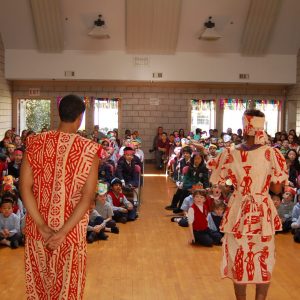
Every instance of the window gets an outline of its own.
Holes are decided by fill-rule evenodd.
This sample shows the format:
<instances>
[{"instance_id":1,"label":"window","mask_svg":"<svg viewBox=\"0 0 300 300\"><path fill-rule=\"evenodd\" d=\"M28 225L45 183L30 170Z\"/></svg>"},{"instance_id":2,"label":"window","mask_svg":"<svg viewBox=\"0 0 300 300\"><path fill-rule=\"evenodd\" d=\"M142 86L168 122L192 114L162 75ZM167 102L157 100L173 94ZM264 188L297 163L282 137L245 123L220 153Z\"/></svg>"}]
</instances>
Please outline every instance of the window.
<instances>
[{"instance_id":1,"label":"window","mask_svg":"<svg viewBox=\"0 0 300 300\"><path fill-rule=\"evenodd\" d=\"M242 118L243 114L246 109L247 105L247 101L240 99L220 99L220 104L222 109L223 108L224 109L223 116L223 132L226 132L228 128L231 128L233 133L236 133L238 129L243 128L242 123Z\"/></svg>"},{"instance_id":2,"label":"window","mask_svg":"<svg viewBox=\"0 0 300 300\"><path fill-rule=\"evenodd\" d=\"M237 133L237 129L242 128L242 117L244 112L247 108L249 104L250 100L240 99L220 99L220 104L224 110L223 117L223 131L226 132L227 128L232 128L233 133ZM278 123L280 107L280 100L253 100L255 104L255 108L261 110L265 115L265 129L269 135L274 136L278 129Z\"/></svg>"},{"instance_id":3,"label":"window","mask_svg":"<svg viewBox=\"0 0 300 300\"><path fill-rule=\"evenodd\" d=\"M199 128L208 133L209 129L213 129L215 126L215 101L213 100L206 100L192 99L191 102L191 131L195 133L196 128Z\"/></svg>"},{"instance_id":4,"label":"window","mask_svg":"<svg viewBox=\"0 0 300 300\"><path fill-rule=\"evenodd\" d=\"M82 120L82 121L78 130L83 131L81 130L85 130L86 122L86 109L83 115Z\"/></svg>"},{"instance_id":5,"label":"window","mask_svg":"<svg viewBox=\"0 0 300 300\"><path fill-rule=\"evenodd\" d=\"M269 135L273 136L274 138L275 134L278 130L278 122L280 114L281 102L278 100L255 100L255 108L261 110L265 115L265 129Z\"/></svg>"},{"instance_id":6,"label":"window","mask_svg":"<svg viewBox=\"0 0 300 300\"><path fill-rule=\"evenodd\" d=\"M40 132L44 126L49 129L50 125L51 100L42 99L19 99L19 128L21 133L25 129L32 130L36 132Z\"/></svg>"},{"instance_id":7,"label":"window","mask_svg":"<svg viewBox=\"0 0 300 300\"><path fill-rule=\"evenodd\" d=\"M106 134L107 132L116 128L118 129L118 109L119 99L105 99L101 98L99 99L95 99L94 106L94 125L98 125L100 131Z\"/></svg>"}]
</instances>

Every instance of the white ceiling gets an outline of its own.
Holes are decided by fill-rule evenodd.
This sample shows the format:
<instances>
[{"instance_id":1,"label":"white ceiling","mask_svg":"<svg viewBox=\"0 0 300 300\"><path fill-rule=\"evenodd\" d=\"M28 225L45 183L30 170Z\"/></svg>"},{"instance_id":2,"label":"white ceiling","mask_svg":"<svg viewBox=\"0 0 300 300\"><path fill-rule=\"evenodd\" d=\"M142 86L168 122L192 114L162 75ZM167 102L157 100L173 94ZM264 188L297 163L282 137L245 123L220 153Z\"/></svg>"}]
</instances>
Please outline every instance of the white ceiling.
<instances>
[{"instance_id":1,"label":"white ceiling","mask_svg":"<svg viewBox=\"0 0 300 300\"><path fill-rule=\"evenodd\" d=\"M175 18L173 14L165 13L168 8L157 10L154 22L160 19L161 29L155 30L151 34L161 35L163 31L165 38L169 38L168 34L162 30L166 21L165 30L170 24L166 22L177 20L177 24L172 25L177 28L170 34L176 34L173 38L174 52L237 53L241 53L242 36L246 25L249 26L247 17L249 13L250 3L258 0L178 0L176 5L180 12L175 11L179 17ZM145 9L152 0L101 0L60 0L63 29L63 45L61 50L100 51L118 50L132 52L133 47L127 48L129 38L135 29L141 29L142 24L138 23L145 19L153 18L153 11ZM41 51L38 45L30 0L0 0L0 32L6 49L37 49ZM272 17L274 24L264 41L267 45L263 54L296 54L300 46L300 0L260 0L261 3L265 1L276 1L280 3L277 14ZM91 38L87 34L92 27L95 19L97 19L98 14L102 14L107 26L111 39L107 40L100 40ZM212 42L199 40L198 37L203 29L203 24L211 15L216 24L216 29L224 37L217 41ZM142 2L146 5L140 9L142 17L136 18L136 24L131 19L126 21L126 5L136 5ZM139 54L149 53L149 42L148 49L146 44L135 45ZM255 30L265 30L265 25L261 26L262 22L252 20L251 27ZM153 54L165 53L156 44L151 50ZM266 14L262 10L258 10L256 17L263 19ZM157 3L161 2L166 5L172 5L170 0L153 0ZM161 37L155 40L164 41Z\"/></svg>"}]
</instances>

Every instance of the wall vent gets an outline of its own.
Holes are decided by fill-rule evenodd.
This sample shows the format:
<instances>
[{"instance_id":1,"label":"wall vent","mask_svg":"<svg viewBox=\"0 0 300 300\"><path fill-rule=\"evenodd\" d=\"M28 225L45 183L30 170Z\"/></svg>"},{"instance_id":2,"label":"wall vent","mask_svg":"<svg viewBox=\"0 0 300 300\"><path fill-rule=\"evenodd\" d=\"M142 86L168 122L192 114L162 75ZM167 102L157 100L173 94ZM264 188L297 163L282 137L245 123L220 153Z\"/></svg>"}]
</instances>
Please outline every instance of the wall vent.
<instances>
[{"instance_id":1,"label":"wall vent","mask_svg":"<svg viewBox=\"0 0 300 300\"><path fill-rule=\"evenodd\" d=\"M75 75L75 71L65 71L64 73L65 77L74 77Z\"/></svg>"},{"instance_id":2,"label":"wall vent","mask_svg":"<svg viewBox=\"0 0 300 300\"><path fill-rule=\"evenodd\" d=\"M159 72L156 72L152 74L152 77L155 78L162 78L163 77L163 73Z\"/></svg>"},{"instance_id":3,"label":"wall vent","mask_svg":"<svg viewBox=\"0 0 300 300\"><path fill-rule=\"evenodd\" d=\"M133 62L135 66L142 66L149 65L149 57L137 57L137 56L133 58Z\"/></svg>"},{"instance_id":4,"label":"wall vent","mask_svg":"<svg viewBox=\"0 0 300 300\"><path fill-rule=\"evenodd\" d=\"M249 79L250 75L249 77L249 74L244 73L240 73L239 75L239 79L244 79L242 80Z\"/></svg>"}]
</instances>

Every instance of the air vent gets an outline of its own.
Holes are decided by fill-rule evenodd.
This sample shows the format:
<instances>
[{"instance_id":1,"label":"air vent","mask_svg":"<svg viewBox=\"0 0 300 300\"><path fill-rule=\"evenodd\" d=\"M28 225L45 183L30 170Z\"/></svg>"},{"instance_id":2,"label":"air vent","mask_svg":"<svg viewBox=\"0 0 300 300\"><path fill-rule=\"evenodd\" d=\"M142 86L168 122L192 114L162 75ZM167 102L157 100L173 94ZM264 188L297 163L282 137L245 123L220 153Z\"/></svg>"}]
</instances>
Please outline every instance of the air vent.
<instances>
[{"instance_id":1,"label":"air vent","mask_svg":"<svg viewBox=\"0 0 300 300\"><path fill-rule=\"evenodd\" d=\"M162 78L163 77L163 73L157 72L155 73L153 73L152 76L154 78Z\"/></svg>"},{"instance_id":2,"label":"air vent","mask_svg":"<svg viewBox=\"0 0 300 300\"><path fill-rule=\"evenodd\" d=\"M75 76L75 72L73 71L66 71L64 73L66 78L67 77L74 77Z\"/></svg>"},{"instance_id":3,"label":"air vent","mask_svg":"<svg viewBox=\"0 0 300 300\"><path fill-rule=\"evenodd\" d=\"M149 65L149 57L134 57L133 60L134 65L138 66L142 66Z\"/></svg>"},{"instance_id":4,"label":"air vent","mask_svg":"<svg viewBox=\"0 0 300 300\"><path fill-rule=\"evenodd\" d=\"M249 74L244 73L246 74L244 74L240 73L239 75L239 79L241 79L246 80L244 79L249 79Z\"/></svg>"}]
</instances>

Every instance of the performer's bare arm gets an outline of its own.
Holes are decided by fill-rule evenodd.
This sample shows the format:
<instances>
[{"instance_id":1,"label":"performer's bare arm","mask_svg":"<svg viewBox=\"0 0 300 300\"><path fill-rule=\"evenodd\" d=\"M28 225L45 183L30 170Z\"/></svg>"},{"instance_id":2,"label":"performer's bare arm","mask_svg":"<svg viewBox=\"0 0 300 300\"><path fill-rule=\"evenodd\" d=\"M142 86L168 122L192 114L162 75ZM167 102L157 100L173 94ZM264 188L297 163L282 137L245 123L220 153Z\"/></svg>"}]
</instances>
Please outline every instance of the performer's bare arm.
<instances>
[{"instance_id":1,"label":"performer's bare arm","mask_svg":"<svg viewBox=\"0 0 300 300\"><path fill-rule=\"evenodd\" d=\"M96 187L98 176L98 167L99 159L96 154L92 163L91 169L86 182L82 190L82 196L80 201L79 201L72 214L60 230L50 237L46 243L47 248L54 250L58 248L64 241L66 236L73 228L83 217L89 208L92 200L95 196Z\"/></svg>"},{"instance_id":2,"label":"performer's bare arm","mask_svg":"<svg viewBox=\"0 0 300 300\"><path fill-rule=\"evenodd\" d=\"M33 176L32 171L27 158L26 153L23 159L20 173L20 178L19 185L20 191L24 205L26 208L27 212L32 218L45 241L54 233L47 225L41 215L38 209L36 200L33 193Z\"/></svg>"}]
</instances>

